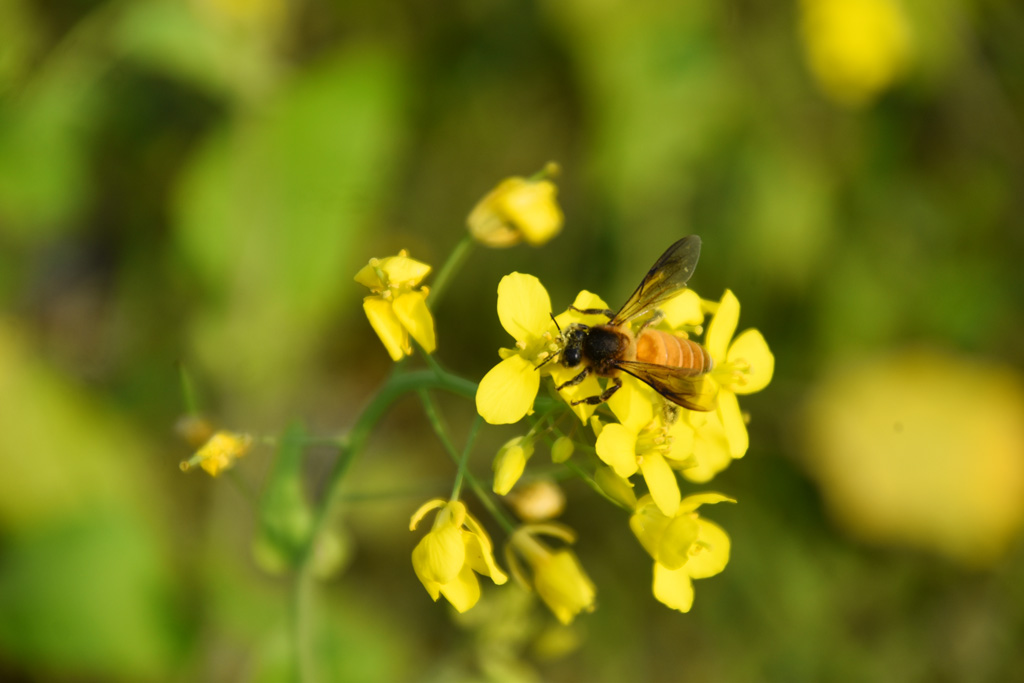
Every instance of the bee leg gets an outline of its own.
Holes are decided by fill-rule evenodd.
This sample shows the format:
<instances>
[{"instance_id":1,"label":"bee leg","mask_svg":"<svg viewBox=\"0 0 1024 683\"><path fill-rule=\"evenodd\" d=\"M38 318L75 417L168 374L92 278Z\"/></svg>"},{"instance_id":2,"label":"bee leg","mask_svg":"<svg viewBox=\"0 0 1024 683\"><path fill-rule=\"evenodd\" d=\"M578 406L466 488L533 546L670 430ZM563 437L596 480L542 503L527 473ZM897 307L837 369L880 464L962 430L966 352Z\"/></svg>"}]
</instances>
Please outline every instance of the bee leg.
<instances>
[{"instance_id":1,"label":"bee leg","mask_svg":"<svg viewBox=\"0 0 1024 683\"><path fill-rule=\"evenodd\" d=\"M590 367L585 367L581 372L571 379L559 385L555 389L559 391L566 387L578 385L580 383L590 374Z\"/></svg>"},{"instance_id":2,"label":"bee leg","mask_svg":"<svg viewBox=\"0 0 1024 683\"><path fill-rule=\"evenodd\" d=\"M647 328L655 325L664 319L664 314L660 310L656 310L654 314L649 319L645 321L637 331L637 335L638 334Z\"/></svg>"},{"instance_id":3,"label":"bee leg","mask_svg":"<svg viewBox=\"0 0 1024 683\"><path fill-rule=\"evenodd\" d=\"M608 309L593 308L585 309L580 309L572 305L570 305L567 309L586 315L604 315L610 319L614 318L616 313L615 311Z\"/></svg>"},{"instance_id":4,"label":"bee leg","mask_svg":"<svg viewBox=\"0 0 1024 683\"><path fill-rule=\"evenodd\" d=\"M622 387L622 381L618 376L611 378L612 384L599 395L593 396L575 401L570 404L574 406L580 404L597 405L607 401L616 391Z\"/></svg>"}]
</instances>

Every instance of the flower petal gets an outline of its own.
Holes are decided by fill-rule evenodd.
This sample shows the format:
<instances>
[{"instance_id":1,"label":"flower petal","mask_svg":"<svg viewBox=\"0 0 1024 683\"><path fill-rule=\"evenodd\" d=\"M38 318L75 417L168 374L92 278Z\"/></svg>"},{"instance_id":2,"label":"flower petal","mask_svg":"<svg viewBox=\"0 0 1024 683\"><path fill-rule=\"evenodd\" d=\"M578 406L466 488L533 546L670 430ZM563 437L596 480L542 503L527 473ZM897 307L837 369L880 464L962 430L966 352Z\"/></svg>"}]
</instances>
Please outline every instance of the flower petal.
<instances>
[{"instance_id":1,"label":"flower petal","mask_svg":"<svg viewBox=\"0 0 1024 683\"><path fill-rule=\"evenodd\" d=\"M476 575L469 565L465 565L453 580L440 586L440 591L458 612L462 613L473 607L480 598L480 586Z\"/></svg>"},{"instance_id":2,"label":"flower petal","mask_svg":"<svg viewBox=\"0 0 1024 683\"><path fill-rule=\"evenodd\" d=\"M539 389L540 376L531 363L518 354L504 360L493 368L481 379L476 396L476 405L478 413L490 424L509 424L517 422L530 412Z\"/></svg>"},{"instance_id":3,"label":"flower petal","mask_svg":"<svg viewBox=\"0 0 1024 683\"><path fill-rule=\"evenodd\" d=\"M387 350L393 361L401 360L404 356L412 353L407 331L393 311L392 303L376 296L365 297L363 304L364 310L370 323Z\"/></svg>"},{"instance_id":4,"label":"flower petal","mask_svg":"<svg viewBox=\"0 0 1024 683\"><path fill-rule=\"evenodd\" d=\"M629 521L630 528L638 540L651 557L656 560L660 552L660 546L666 530L671 519L662 513L650 495L646 495L637 502L634 512Z\"/></svg>"},{"instance_id":5,"label":"flower petal","mask_svg":"<svg viewBox=\"0 0 1024 683\"><path fill-rule=\"evenodd\" d=\"M542 564L535 565L534 586L538 594L562 624L569 624L580 611L593 611L596 592L595 586L583 569L575 555L571 551L563 549L555 552Z\"/></svg>"},{"instance_id":6,"label":"flower petal","mask_svg":"<svg viewBox=\"0 0 1024 683\"><path fill-rule=\"evenodd\" d=\"M651 495L661 512L667 516L674 516L679 506L681 496L675 474L659 452L645 453L641 459L640 468Z\"/></svg>"},{"instance_id":7,"label":"flower petal","mask_svg":"<svg viewBox=\"0 0 1024 683\"><path fill-rule=\"evenodd\" d=\"M663 315L665 320L672 329L677 329L683 326L694 326L702 324L704 317L700 298L693 290L685 289L679 294L658 307Z\"/></svg>"},{"instance_id":8,"label":"flower petal","mask_svg":"<svg viewBox=\"0 0 1024 683\"><path fill-rule=\"evenodd\" d=\"M685 567L675 570L670 570L656 563L654 567L653 592L655 598L667 606L684 613L689 611L692 607L694 596L692 581Z\"/></svg>"},{"instance_id":9,"label":"flower petal","mask_svg":"<svg viewBox=\"0 0 1024 683\"><path fill-rule=\"evenodd\" d=\"M503 248L512 246L521 240L522 236L517 227L511 225L501 210L499 198L506 192L510 191L516 187L522 182L522 178L509 178L502 182L497 187L482 198L474 207L467 218L467 224L469 231L473 238L489 247L498 248Z\"/></svg>"},{"instance_id":10,"label":"flower petal","mask_svg":"<svg viewBox=\"0 0 1024 683\"><path fill-rule=\"evenodd\" d=\"M554 237L561 229L563 222L563 214L555 199L556 186L548 180L540 181L523 181L498 197L499 205L509 220L517 226L528 243L534 246L542 245Z\"/></svg>"},{"instance_id":11,"label":"flower petal","mask_svg":"<svg viewBox=\"0 0 1024 683\"><path fill-rule=\"evenodd\" d=\"M749 366L749 370L743 374L744 381L733 384L730 389L738 394L751 394L759 391L768 385L773 375L774 367L774 357L761 333L755 329L748 329L739 335L729 347L727 359L730 363L736 361L745 361Z\"/></svg>"},{"instance_id":12,"label":"flower petal","mask_svg":"<svg viewBox=\"0 0 1024 683\"><path fill-rule=\"evenodd\" d=\"M606 424L597 440L595 446L597 454L601 460L613 468L618 476L627 478L635 473L638 469L635 449L636 443L636 434L621 424Z\"/></svg>"},{"instance_id":13,"label":"flower petal","mask_svg":"<svg viewBox=\"0 0 1024 683\"><path fill-rule=\"evenodd\" d=\"M591 326L603 324L608 322L608 316L601 314L584 315L575 310L568 309L555 317L560 328L564 329L569 325L575 323ZM575 309L608 309L607 305L602 298L587 290L581 290L578 294L572 305Z\"/></svg>"},{"instance_id":14,"label":"flower petal","mask_svg":"<svg viewBox=\"0 0 1024 683\"><path fill-rule=\"evenodd\" d=\"M498 566L494 557L490 541L482 527L471 517L467 517L467 525L471 530L463 534L466 544L466 558L467 566L471 567L477 573L490 577L496 585L502 585L507 581L508 577Z\"/></svg>"},{"instance_id":15,"label":"flower petal","mask_svg":"<svg viewBox=\"0 0 1024 683\"><path fill-rule=\"evenodd\" d=\"M453 580L461 570L465 562L465 549L461 530L451 525L444 525L432 530L423 537L414 549L412 556L413 565L417 575L426 587L429 580L443 585Z\"/></svg>"},{"instance_id":16,"label":"flower petal","mask_svg":"<svg viewBox=\"0 0 1024 683\"><path fill-rule=\"evenodd\" d=\"M659 540L654 559L665 568L674 570L688 564L693 544L698 539L699 531L698 519L694 515L682 514L672 518L666 526Z\"/></svg>"},{"instance_id":17,"label":"flower petal","mask_svg":"<svg viewBox=\"0 0 1024 683\"><path fill-rule=\"evenodd\" d=\"M401 323L411 335L427 353L432 353L436 348L436 342L433 317L426 304L426 291L411 291L397 297L394 302L393 309L395 315Z\"/></svg>"},{"instance_id":18,"label":"flower petal","mask_svg":"<svg viewBox=\"0 0 1024 683\"><path fill-rule=\"evenodd\" d=\"M653 401L656 397L660 403L660 398L643 384L631 377L623 377L623 386L607 402L612 411L621 422L631 430L638 433L653 419L654 414Z\"/></svg>"},{"instance_id":19,"label":"flower petal","mask_svg":"<svg viewBox=\"0 0 1024 683\"><path fill-rule=\"evenodd\" d=\"M550 298L545 288L535 276L514 272L503 277L498 286L497 312L502 326L513 338L520 342L528 343L538 338L544 331L555 328L550 318L551 308Z\"/></svg>"},{"instance_id":20,"label":"flower petal","mask_svg":"<svg viewBox=\"0 0 1024 683\"><path fill-rule=\"evenodd\" d=\"M738 300L730 290L726 290L716 312L708 326L706 338L706 348L716 362L720 362L727 357L728 346L738 323L740 308Z\"/></svg>"},{"instance_id":21,"label":"flower petal","mask_svg":"<svg viewBox=\"0 0 1024 683\"><path fill-rule=\"evenodd\" d=\"M736 500L726 495L715 492L704 492L688 496L681 501L679 510L680 514L694 511L703 505L725 502L735 503Z\"/></svg>"},{"instance_id":22,"label":"flower petal","mask_svg":"<svg viewBox=\"0 0 1024 683\"><path fill-rule=\"evenodd\" d=\"M698 519L698 533L697 542L691 547L689 560L685 563L685 570L694 579L706 578L717 574L723 571L729 560L731 542L724 529L706 519Z\"/></svg>"},{"instance_id":23,"label":"flower petal","mask_svg":"<svg viewBox=\"0 0 1024 683\"><path fill-rule=\"evenodd\" d=\"M671 440L669 452L664 455L672 460L677 467L686 461L692 459L695 441L695 429L683 419L678 419L669 429L669 436Z\"/></svg>"},{"instance_id":24,"label":"flower petal","mask_svg":"<svg viewBox=\"0 0 1024 683\"><path fill-rule=\"evenodd\" d=\"M431 266L407 257L404 251L400 255L378 259L373 259L354 276L355 281L373 290L379 291L388 286L396 287L404 285L410 287L417 285L431 270ZM387 281L383 283L377 273L380 269Z\"/></svg>"},{"instance_id":25,"label":"flower petal","mask_svg":"<svg viewBox=\"0 0 1024 683\"><path fill-rule=\"evenodd\" d=\"M410 521L410 532L416 529L419 523L428 512L443 507L447 504L447 501L443 499L437 498L429 501L420 506L413 514Z\"/></svg>"},{"instance_id":26,"label":"flower petal","mask_svg":"<svg viewBox=\"0 0 1024 683\"><path fill-rule=\"evenodd\" d=\"M581 403L575 405L570 405L575 401L584 399L601 394L603 390L596 375L591 374L578 384L566 387L558 392L560 397L569 404L574 414L585 424L593 414L598 406ZM567 368L559 364L550 364L550 375L555 385L558 386L572 379L582 371L582 367Z\"/></svg>"},{"instance_id":27,"label":"flower petal","mask_svg":"<svg viewBox=\"0 0 1024 683\"><path fill-rule=\"evenodd\" d=\"M399 255L381 259L381 269L387 277L389 285L401 287L412 287L418 285L431 270L430 266L424 263L408 257L404 249Z\"/></svg>"},{"instance_id":28,"label":"flower petal","mask_svg":"<svg viewBox=\"0 0 1024 683\"><path fill-rule=\"evenodd\" d=\"M742 458L749 446L749 438L745 422L741 413L737 397L733 392L723 389L719 392L717 412L723 426L729 449L730 457L735 458Z\"/></svg>"},{"instance_id":29,"label":"flower petal","mask_svg":"<svg viewBox=\"0 0 1024 683\"><path fill-rule=\"evenodd\" d=\"M701 425L695 426L696 434L693 453L696 464L681 471L683 476L691 482L702 483L709 481L719 472L727 468L732 459L729 448L729 444L717 413L702 413L695 418L704 421Z\"/></svg>"}]
</instances>

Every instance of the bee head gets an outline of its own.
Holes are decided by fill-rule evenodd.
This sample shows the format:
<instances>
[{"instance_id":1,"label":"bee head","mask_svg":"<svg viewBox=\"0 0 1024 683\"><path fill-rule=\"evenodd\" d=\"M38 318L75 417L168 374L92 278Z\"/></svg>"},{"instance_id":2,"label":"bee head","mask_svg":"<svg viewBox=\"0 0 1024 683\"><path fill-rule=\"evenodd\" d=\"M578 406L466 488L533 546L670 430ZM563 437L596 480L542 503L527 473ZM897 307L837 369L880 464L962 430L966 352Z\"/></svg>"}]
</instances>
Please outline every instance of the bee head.
<instances>
[{"instance_id":1,"label":"bee head","mask_svg":"<svg viewBox=\"0 0 1024 683\"><path fill-rule=\"evenodd\" d=\"M576 367L583 361L583 342L589 329L586 325L575 323L568 326L562 335L562 341L561 364L568 368Z\"/></svg>"}]
</instances>

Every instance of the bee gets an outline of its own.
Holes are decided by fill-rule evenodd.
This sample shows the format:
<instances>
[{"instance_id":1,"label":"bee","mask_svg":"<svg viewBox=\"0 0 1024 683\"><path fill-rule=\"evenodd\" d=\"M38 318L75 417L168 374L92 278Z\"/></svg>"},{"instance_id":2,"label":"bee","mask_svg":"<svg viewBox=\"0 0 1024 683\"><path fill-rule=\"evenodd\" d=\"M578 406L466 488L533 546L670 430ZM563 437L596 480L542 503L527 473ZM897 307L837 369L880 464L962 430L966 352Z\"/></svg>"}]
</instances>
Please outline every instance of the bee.
<instances>
[{"instance_id":1,"label":"bee","mask_svg":"<svg viewBox=\"0 0 1024 683\"><path fill-rule=\"evenodd\" d=\"M651 328L662 317L656 308L683 290L697 265L701 243L699 236L689 235L672 244L656 262L627 301L617 312L606 309L569 309L588 315L604 315L610 319L607 324L592 326L576 323L567 326L560 338L561 352L559 362L566 368L584 367L577 375L557 387L558 390L579 384L591 373L610 379L610 385L600 394L575 401L571 404L597 405L608 400L622 385L621 371L633 376L648 384L671 403L693 410L709 411L715 408L715 387L705 376L713 367L712 358L703 346L691 340ZM631 328L631 323L647 313L652 314L635 334Z\"/></svg>"}]
</instances>

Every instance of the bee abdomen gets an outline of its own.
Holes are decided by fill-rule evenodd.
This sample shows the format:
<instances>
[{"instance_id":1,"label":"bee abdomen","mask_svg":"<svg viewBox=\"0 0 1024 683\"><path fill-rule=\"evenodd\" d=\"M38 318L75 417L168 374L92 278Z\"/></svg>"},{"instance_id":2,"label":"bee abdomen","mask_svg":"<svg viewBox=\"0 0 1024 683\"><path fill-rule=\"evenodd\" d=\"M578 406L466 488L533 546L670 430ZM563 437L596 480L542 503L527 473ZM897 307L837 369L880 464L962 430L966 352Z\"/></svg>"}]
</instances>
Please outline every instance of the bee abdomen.
<instances>
[{"instance_id":1,"label":"bee abdomen","mask_svg":"<svg viewBox=\"0 0 1024 683\"><path fill-rule=\"evenodd\" d=\"M695 375L703 374L711 370L713 362L706 349L698 343L691 340L658 330L648 329L642 332L636 342L636 357L638 361L655 364L692 370Z\"/></svg>"}]
</instances>

